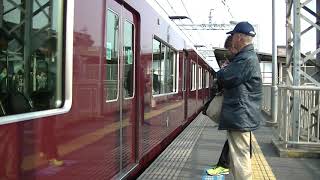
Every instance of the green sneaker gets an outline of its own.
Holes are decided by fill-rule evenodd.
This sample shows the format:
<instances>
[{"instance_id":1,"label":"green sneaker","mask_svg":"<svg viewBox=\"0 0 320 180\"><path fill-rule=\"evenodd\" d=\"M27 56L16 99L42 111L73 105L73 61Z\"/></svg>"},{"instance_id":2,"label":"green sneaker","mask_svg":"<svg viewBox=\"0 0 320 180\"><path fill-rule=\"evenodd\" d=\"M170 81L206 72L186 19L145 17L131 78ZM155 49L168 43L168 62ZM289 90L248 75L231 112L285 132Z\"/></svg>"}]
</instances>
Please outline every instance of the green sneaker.
<instances>
[{"instance_id":1,"label":"green sneaker","mask_svg":"<svg viewBox=\"0 0 320 180\"><path fill-rule=\"evenodd\" d=\"M229 174L229 170L230 169L219 166L216 166L216 167L209 169L205 172L207 172L207 174L212 176L224 174L225 175Z\"/></svg>"}]
</instances>

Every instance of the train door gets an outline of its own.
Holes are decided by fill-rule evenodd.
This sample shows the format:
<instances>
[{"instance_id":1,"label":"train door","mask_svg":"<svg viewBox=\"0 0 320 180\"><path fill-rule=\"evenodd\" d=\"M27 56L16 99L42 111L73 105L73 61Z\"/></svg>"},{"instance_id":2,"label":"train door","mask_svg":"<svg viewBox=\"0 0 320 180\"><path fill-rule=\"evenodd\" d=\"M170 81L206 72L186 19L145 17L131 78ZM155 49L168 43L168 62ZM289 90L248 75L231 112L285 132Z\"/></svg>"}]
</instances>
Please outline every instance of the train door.
<instances>
[{"instance_id":1,"label":"train door","mask_svg":"<svg viewBox=\"0 0 320 180\"><path fill-rule=\"evenodd\" d=\"M127 172L136 165L137 157L137 150L138 146L136 132L137 103L136 72L135 45L136 41L135 38L137 23L137 18L134 13L129 10L122 5L112 0L107 0L107 12L106 20L107 24L105 41L107 68L111 68L106 70L108 77L108 72L117 72L118 77L118 81L116 84L119 90L117 96L117 104L119 112L118 127L118 138L119 146L118 146L120 175L121 176ZM116 52L113 52L114 46L118 46L118 57L117 66L113 66L112 55ZM107 92L113 91L108 88L112 85L107 83ZM116 44L114 37L119 37L119 40Z\"/></svg>"}]
</instances>

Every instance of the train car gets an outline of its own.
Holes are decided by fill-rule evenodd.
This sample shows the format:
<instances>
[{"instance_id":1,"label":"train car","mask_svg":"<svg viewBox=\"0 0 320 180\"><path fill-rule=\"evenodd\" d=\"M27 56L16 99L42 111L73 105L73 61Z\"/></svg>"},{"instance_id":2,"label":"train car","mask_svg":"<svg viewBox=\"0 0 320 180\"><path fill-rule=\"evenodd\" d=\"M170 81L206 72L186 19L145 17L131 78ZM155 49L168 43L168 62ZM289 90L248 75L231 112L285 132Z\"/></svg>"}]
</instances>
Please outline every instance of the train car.
<instances>
[{"instance_id":1,"label":"train car","mask_svg":"<svg viewBox=\"0 0 320 180\"><path fill-rule=\"evenodd\" d=\"M123 0L2 0L0 6L0 86L1 93L0 100L0 179L19 180L80 179L122 179L135 177L191 122L211 95L209 90L212 85L212 69L167 17L159 14L151 3L143 0L135 1Z\"/></svg>"}]
</instances>

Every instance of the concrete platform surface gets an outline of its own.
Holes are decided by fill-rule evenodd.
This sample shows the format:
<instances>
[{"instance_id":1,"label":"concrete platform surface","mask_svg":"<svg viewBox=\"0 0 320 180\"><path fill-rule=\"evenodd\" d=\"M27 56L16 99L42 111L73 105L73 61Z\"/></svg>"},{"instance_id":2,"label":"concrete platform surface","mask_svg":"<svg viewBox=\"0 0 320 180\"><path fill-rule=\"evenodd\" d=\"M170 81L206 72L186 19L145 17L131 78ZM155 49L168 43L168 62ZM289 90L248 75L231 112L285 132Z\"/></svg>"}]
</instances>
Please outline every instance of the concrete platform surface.
<instances>
[{"instance_id":1,"label":"concrete platform surface","mask_svg":"<svg viewBox=\"0 0 320 180\"><path fill-rule=\"evenodd\" d=\"M232 174L216 177L206 175L205 170L218 161L223 145L226 139L226 132L217 130L217 125L204 115L199 114L197 118L170 144L148 168L142 173L138 179L171 179L169 180L176 179L191 180L198 179L224 179L228 180L233 178ZM253 133L253 156L252 160L253 176L253 180L268 179L272 180L275 179L284 180L288 179L293 180L320 180L320 160L313 158L287 158L279 157L275 147L272 143L272 127L263 127ZM266 115L264 118L268 118Z\"/></svg>"}]
</instances>

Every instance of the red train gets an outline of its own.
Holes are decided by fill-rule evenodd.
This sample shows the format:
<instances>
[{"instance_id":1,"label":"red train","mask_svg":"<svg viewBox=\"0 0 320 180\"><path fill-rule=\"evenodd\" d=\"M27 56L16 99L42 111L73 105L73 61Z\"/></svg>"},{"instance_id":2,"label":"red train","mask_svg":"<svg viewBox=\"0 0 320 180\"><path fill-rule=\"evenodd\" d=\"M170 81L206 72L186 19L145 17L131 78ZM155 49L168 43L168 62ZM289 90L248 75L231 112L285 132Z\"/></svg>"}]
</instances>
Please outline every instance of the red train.
<instances>
[{"instance_id":1,"label":"red train","mask_svg":"<svg viewBox=\"0 0 320 180\"><path fill-rule=\"evenodd\" d=\"M139 174L188 124L196 115L211 95L209 88L212 84L212 70L192 46L181 35L167 18L160 16L148 2L139 0L3 0L0 6L0 74L0 179L21 180L47 180L66 179L87 180L132 178Z\"/></svg>"}]
</instances>

